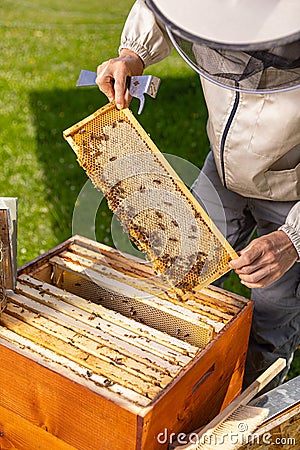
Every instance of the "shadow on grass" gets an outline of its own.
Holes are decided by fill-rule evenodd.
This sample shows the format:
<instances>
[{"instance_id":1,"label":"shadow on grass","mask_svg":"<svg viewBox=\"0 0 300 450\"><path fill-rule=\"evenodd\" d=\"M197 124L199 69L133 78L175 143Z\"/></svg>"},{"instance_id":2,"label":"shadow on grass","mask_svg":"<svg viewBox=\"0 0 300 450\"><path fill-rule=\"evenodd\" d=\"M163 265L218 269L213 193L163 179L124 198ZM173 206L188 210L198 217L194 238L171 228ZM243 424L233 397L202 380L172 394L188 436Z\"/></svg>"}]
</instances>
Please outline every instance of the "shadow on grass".
<instances>
[{"instance_id":1,"label":"shadow on grass","mask_svg":"<svg viewBox=\"0 0 300 450\"><path fill-rule=\"evenodd\" d=\"M60 242L70 236L73 211L76 199L87 179L83 169L79 167L76 157L68 143L64 140L62 135L63 131L89 115L107 103L106 97L95 87L90 88L75 88L70 90L32 91L30 95L30 104L33 113L38 157L43 166L46 197L51 215L53 234L56 240ZM205 130L207 114L197 75L185 78L163 79L158 95L155 100L147 96L143 113L138 117L137 112L139 104L138 99L133 99L131 106L132 111L146 131L151 135L152 139L161 151L182 157L201 167L208 149L208 143ZM110 233L111 215L104 200L99 209L97 216L96 234L97 240L112 245Z\"/></svg>"}]
</instances>

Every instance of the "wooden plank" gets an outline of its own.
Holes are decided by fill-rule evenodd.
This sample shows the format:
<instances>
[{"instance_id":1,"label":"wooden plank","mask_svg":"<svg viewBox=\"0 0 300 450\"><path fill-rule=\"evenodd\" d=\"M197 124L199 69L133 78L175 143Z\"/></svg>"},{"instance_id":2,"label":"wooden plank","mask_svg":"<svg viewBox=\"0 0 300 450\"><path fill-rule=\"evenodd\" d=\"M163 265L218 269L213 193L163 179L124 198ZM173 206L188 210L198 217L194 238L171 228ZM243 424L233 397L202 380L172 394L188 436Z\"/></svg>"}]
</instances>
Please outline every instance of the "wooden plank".
<instances>
[{"instance_id":1,"label":"wooden plank","mask_svg":"<svg viewBox=\"0 0 300 450\"><path fill-rule=\"evenodd\" d=\"M158 369L168 373L176 374L184 364L182 360L180 365L177 358L182 356L174 351L171 353L168 348L164 348L166 353L158 357L156 350L151 348L151 338L146 338L147 346L144 345L145 337L135 333L135 328L128 330L129 334L124 331L124 341L121 337L118 326L106 322L103 317L99 318L95 315L90 315L86 322L82 318L76 319L76 310L74 316L65 314L62 306L62 311L59 311L35 300L29 297L14 293L9 296L10 300L17 305L26 307L59 325L65 326L73 330L74 334L82 335L90 340L92 347L95 343L99 349L101 347L101 352L105 352L122 355L127 358L130 358L140 364L146 364L156 370ZM192 358L186 358L186 363ZM155 348L155 340L152 344ZM162 352L164 347L160 345Z\"/></svg>"},{"instance_id":2,"label":"wooden plank","mask_svg":"<svg viewBox=\"0 0 300 450\"><path fill-rule=\"evenodd\" d=\"M18 279L17 292L23 293L31 298L33 298L41 303L50 305L53 308L66 314L68 310L66 303L74 307L73 311L75 316L79 319L83 321L85 316L82 311L89 313L113 323L119 323L120 326L131 331L137 326L135 321L122 315L111 309L103 307L101 304L93 302L75 294L62 289L56 286L41 282L27 275L21 275ZM186 342L160 332L157 330L153 330L141 323L138 323L138 329L139 333L143 334L143 330L148 339L155 336L156 340L163 343L164 345L184 354L198 352L197 348ZM30 289L31 286L34 290ZM90 323L90 317L88 323Z\"/></svg>"},{"instance_id":3,"label":"wooden plank","mask_svg":"<svg viewBox=\"0 0 300 450\"><path fill-rule=\"evenodd\" d=\"M76 448L64 442L42 428L31 423L20 416L9 410L0 406L0 449L5 450L3 449L30 450L43 450L47 449L64 450L76 450Z\"/></svg>"},{"instance_id":4,"label":"wooden plank","mask_svg":"<svg viewBox=\"0 0 300 450\"><path fill-rule=\"evenodd\" d=\"M116 269L119 273L123 273L130 276L134 279L139 279L139 283L140 287L148 292L159 295L163 298L183 301L183 294L182 290L171 286L168 283L164 282L162 278L154 272L152 265L148 262L129 254L120 251L100 243L88 239L81 236L76 236L74 243L70 245L69 250L84 256L86 249L92 250L95 258L99 258L102 264L110 267Z\"/></svg>"},{"instance_id":5,"label":"wooden plank","mask_svg":"<svg viewBox=\"0 0 300 450\"><path fill-rule=\"evenodd\" d=\"M233 305L240 309L248 304L249 300L235 293L230 292L216 286L211 285L207 287L206 287L199 291L198 290L199 295L202 295L202 293L207 293L211 299L215 298L215 299L219 300L224 303L229 305Z\"/></svg>"},{"instance_id":6,"label":"wooden plank","mask_svg":"<svg viewBox=\"0 0 300 450\"><path fill-rule=\"evenodd\" d=\"M119 274L122 273L128 278L129 276L128 284L133 284L141 289L154 293L158 296L166 299L177 304L181 304L183 300L178 298L168 285L164 284L161 279L153 273L147 272L146 280L143 280L143 265L142 261L138 264L136 260L126 259L113 253L113 259L109 253L103 254L98 251L87 249L76 243L70 245L68 250L78 256L86 258L95 265L99 266L103 265L117 270ZM193 303L188 300L185 303L185 308L190 309L195 312L202 313L212 318L220 317L223 321L227 321L231 319L232 315L237 313L240 309L236 304L238 302L228 302L228 296L224 296L224 301L222 302L217 298L207 295L202 291L192 297ZM227 312L233 312L228 316ZM208 310L208 305L212 306ZM241 306L241 301L238 305ZM201 309L204 305L204 310Z\"/></svg>"},{"instance_id":7,"label":"wooden plank","mask_svg":"<svg viewBox=\"0 0 300 450\"><path fill-rule=\"evenodd\" d=\"M136 415L120 407L112 401L97 395L85 387L70 380L46 368L10 349L0 345L0 369L1 391L0 405L34 424L39 427L43 428L61 440L78 449L85 450L105 450L109 449L120 450L134 450L137 438Z\"/></svg>"},{"instance_id":8,"label":"wooden plank","mask_svg":"<svg viewBox=\"0 0 300 450\"><path fill-rule=\"evenodd\" d=\"M199 292L195 293L195 296L187 299L186 303L189 305L192 299L199 308L212 308L208 310L220 317L226 319L226 323L236 314L241 310L244 305L237 305L231 297L226 295L221 292L219 296L213 295L208 289L204 289Z\"/></svg>"},{"instance_id":9,"label":"wooden plank","mask_svg":"<svg viewBox=\"0 0 300 450\"><path fill-rule=\"evenodd\" d=\"M180 194L180 200L186 203L188 209L194 217L201 217L202 226L209 230L210 239L215 243L215 252L218 251L222 256L222 264L216 263L212 270L204 276L204 280L198 284L207 285L215 279L230 270L228 264L229 260L237 257L236 253L185 185L152 141L132 114L130 110L125 109L121 111L117 110L115 106L110 104L105 106L69 129L64 131L64 136L77 155L79 163L84 167L90 177L99 189L105 190L98 173L91 169L92 165L86 161L91 160L95 161L95 152L88 146L83 150L83 140L79 130L85 131L96 128L102 135L104 126L110 126L115 122L121 121L130 125L129 129L140 141L136 151L145 152L151 155L157 166L156 170L162 171L171 181L173 185ZM132 148L127 149L123 148L123 154L132 155ZM141 247L149 254L149 249L146 245ZM151 256L154 263L157 256L154 251L154 255ZM110 174L108 182L114 183ZM100 162L98 163L100 156L98 155L97 165L100 166ZM130 234L134 236L134 233L130 229ZM111 209L115 209L111 204Z\"/></svg>"},{"instance_id":10,"label":"wooden plank","mask_svg":"<svg viewBox=\"0 0 300 450\"><path fill-rule=\"evenodd\" d=\"M102 268L102 271L106 271L110 269L111 273L125 280L130 285L139 287L155 295L160 295L164 293L166 297L170 291L170 286L164 283L162 279L152 271L153 270L144 264L142 259L138 260L125 257L116 253L99 251L74 243L69 247L68 251L79 257L86 259L88 265L92 264L95 265L96 270Z\"/></svg>"},{"instance_id":11,"label":"wooden plank","mask_svg":"<svg viewBox=\"0 0 300 450\"><path fill-rule=\"evenodd\" d=\"M18 210L18 199L14 197L0 197L0 245L2 254L0 256L0 273L2 270L4 289L15 289L17 266L17 232Z\"/></svg>"}]
</instances>

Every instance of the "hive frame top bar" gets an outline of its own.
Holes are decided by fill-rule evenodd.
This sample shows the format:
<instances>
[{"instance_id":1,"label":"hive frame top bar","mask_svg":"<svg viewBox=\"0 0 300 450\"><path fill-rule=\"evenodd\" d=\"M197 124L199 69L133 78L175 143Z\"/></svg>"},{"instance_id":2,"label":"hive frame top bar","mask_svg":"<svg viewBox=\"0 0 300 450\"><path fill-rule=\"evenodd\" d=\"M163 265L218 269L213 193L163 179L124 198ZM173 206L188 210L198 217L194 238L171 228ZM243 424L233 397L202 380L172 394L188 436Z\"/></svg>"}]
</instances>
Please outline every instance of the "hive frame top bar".
<instances>
[{"instance_id":1,"label":"hive frame top bar","mask_svg":"<svg viewBox=\"0 0 300 450\"><path fill-rule=\"evenodd\" d=\"M196 291L207 285L229 270L228 261L238 256L221 233L170 165L133 115L129 109L119 110L113 104L108 104L63 132L63 135L75 152L79 162L93 182L97 189L104 191L109 203L110 208L117 214L123 225L136 243L139 249L146 252L157 271L169 277L170 284L179 288L186 292L192 290ZM156 178L151 180L157 182L162 188L155 191L160 193L157 199L162 199L165 195L175 198L180 208L176 211L181 211L182 204L192 220L197 220L196 236L202 238L202 245L206 246L205 253L199 243L197 256L192 260L194 264L186 271L187 277L182 277L179 283L174 282L180 270L176 265L176 259L172 258L173 265L165 266L160 247L160 255L149 244L147 240L153 229L147 230L148 223L154 220L150 212L151 208L155 210L155 206L151 206L144 215L143 222L137 220L138 214L129 218L123 205L131 201L137 196L136 204L144 201L140 192L137 194L132 181L142 186L147 184L145 180L154 174ZM189 225L184 224L178 239L181 253L185 251L187 233L182 231ZM131 189L130 194L121 202L120 193L125 190L119 186L125 180L127 189ZM170 224L165 213L164 224L159 224L166 235L170 236ZM126 172L126 157L132 158L131 168ZM118 170L124 170L124 180L117 176ZM135 173L130 173L132 166L136 166ZM147 167L147 174L144 166L139 170L139 163ZM199 253L206 256L200 261ZM190 247L198 242L195 238ZM154 210L159 217L163 215ZM154 172L150 174L152 165ZM213 260L217 261L214 268ZM179 253L173 253L178 258ZM146 239L147 245L142 244ZM118 156L111 156L119 152ZM145 195L149 195L149 188ZM205 274L211 270L212 273ZM170 244L169 249L173 250Z\"/></svg>"}]
</instances>

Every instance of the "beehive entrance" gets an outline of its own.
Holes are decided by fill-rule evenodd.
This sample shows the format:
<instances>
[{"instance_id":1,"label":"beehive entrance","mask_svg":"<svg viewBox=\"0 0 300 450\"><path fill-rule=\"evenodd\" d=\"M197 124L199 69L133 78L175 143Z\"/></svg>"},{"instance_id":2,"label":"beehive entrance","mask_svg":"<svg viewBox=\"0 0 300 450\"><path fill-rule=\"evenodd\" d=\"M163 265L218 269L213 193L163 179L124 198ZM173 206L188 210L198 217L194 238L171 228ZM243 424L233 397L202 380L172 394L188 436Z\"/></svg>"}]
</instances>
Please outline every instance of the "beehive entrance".
<instances>
[{"instance_id":1,"label":"beehive entrance","mask_svg":"<svg viewBox=\"0 0 300 450\"><path fill-rule=\"evenodd\" d=\"M113 105L108 105L64 132L65 137L75 152L79 162L97 188L105 193L109 206L120 220L125 230L141 251L145 252L156 270L174 287L181 288L184 292L202 288L229 270L228 263L236 254L176 174L139 124L129 110L118 111Z\"/></svg>"}]
</instances>

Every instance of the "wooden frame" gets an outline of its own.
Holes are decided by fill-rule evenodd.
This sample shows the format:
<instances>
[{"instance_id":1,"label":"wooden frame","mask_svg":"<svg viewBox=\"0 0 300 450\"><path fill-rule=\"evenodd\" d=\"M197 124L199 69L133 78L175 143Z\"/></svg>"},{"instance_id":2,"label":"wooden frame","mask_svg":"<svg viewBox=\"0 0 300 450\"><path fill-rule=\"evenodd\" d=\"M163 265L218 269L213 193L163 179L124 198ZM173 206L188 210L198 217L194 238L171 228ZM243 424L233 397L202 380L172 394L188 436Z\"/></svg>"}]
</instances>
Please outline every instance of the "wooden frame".
<instances>
[{"instance_id":1,"label":"wooden frame","mask_svg":"<svg viewBox=\"0 0 300 450\"><path fill-rule=\"evenodd\" d=\"M64 137L75 152L79 163L83 167L97 189L103 191L108 200L108 205L119 218L129 234L134 240L139 249L146 253L152 262L156 270L163 275L169 273L168 278L171 285L176 286L189 296L191 290L200 290L230 270L229 260L237 258L237 254L190 191L185 185L129 109L118 110L111 102L63 132ZM176 223L179 210L185 210L185 216L194 221L193 233L197 235L196 239L202 244L198 248L193 240L191 247L189 241L196 238L185 231L180 237L182 249L190 248L188 259L175 252L176 244L170 245L168 251L179 256L178 268L184 263L185 270L173 273L171 268L175 266L168 252L164 253L162 245L149 245L149 236L153 230L149 224L152 220L152 227L155 220L151 216L149 210L153 209L153 205L146 207L147 213L147 219L143 226L139 226L138 214L129 218L128 214L120 211L116 205L119 205L120 194L114 194L114 189L121 181L128 180L128 185L133 188L132 175L138 176L139 189L136 185L134 194L143 195L147 198L151 190L145 188L145 167L140 167L138 175L130 171L126 174L124 160L137 154L140 161L146 158L147 174L157 177L162 173L164 179L170 181L172 189L168 188L159 180L152 180L160 184L162 189L156 187L160 192L155 202L159 218L156 223L156 229L170 230L174 225L165 226L161 223L163 216L172 216ZM125 136L117 135L109 139L107 128L114 129L121 123L129 125L129 129ZM105 175L100 173L115 160L121 161L121 169L116 179L116 168ZM175 185L175 191L181 194L174 197L174 206L173 217L170 212L164 213L163 203L173 205L169 202ZM103 162L107 157L110 139L113 141L113 154L109 161ZM132 136L138 137L140 145L126 145ZM159 198L167 192L167 201L163 202L158 208ZM123 198L121 203L124 207L127 199L135 196L129 195ZM117 145L122 150L117 158L115 154ZM139 205L145 203L139 198ZM174 242L179 238L170 237ZM194 256L196 247L199 254ZM194 262L190 268L191 258ZM133 162L129 167L135 166ZM112 202L108 199L112 196ZM214 264L210 263L214 259Z\"/></svg>"}]
</instances>

